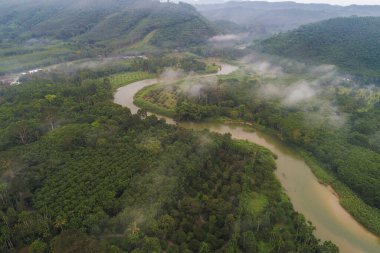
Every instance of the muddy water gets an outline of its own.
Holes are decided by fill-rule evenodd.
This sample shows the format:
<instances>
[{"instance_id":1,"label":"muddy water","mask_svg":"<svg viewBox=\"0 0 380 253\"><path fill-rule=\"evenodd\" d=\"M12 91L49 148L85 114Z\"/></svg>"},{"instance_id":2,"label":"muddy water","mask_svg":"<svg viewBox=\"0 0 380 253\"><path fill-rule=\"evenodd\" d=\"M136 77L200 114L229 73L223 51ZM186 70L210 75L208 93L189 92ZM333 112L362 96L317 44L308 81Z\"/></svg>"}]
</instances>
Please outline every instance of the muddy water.
<instances>
[{"instance_id":1,"label":"muddy water","mask_svg":"<svg viewBox=\"0 0 380 253\"><path fill-rule=\"evenodd\" d=\"M332 189L321 184L318 181L302 158L275 138L257 131L253 132L240 125L232 125L213 123L182 123L178 125L186 128L202 130L203 129L208 129L213 132L222 133L230 133L233 138L247 140L267 148L278 156L276 163L277 167L276 174L296 210L301 213L316 226L316 236L323 240L330 240L337 244L343 253L380 252L380 243L379 239L368 231L351 217L346 210L342 208L336 195Z\"/></svg>"},{"instance_id":2,"label":"muddy water","mask_svg":"<svg viewBox=\"0 0 380 253\"><path fill-rule=\"evenodd\" d=\"M323 240L331 240L338 245L342 253L375 253L380 252L380 243L379 238L369 232L352 218L346 210L341 207L338 197L331 188L321 185L301 157L275 138L258 131L251 131L240 125L235 125L215 123L179 123L179 125L186 128L199 130L206 129L219 133L230 133L233 138L247 140L265 147L270 150L278 156L276 174L286 192L297 211L301 213L316 226L316 236ZM133 97L140 89L158 82L157 78L134 83L121 88L115 93L115 103L128 107L134 114L139 109L133 103ZM218 74L228 74L236 70L236 67L226 64ZM163 117L171 124L175 123L172 119Z\"/></svg>"}]
</instances>

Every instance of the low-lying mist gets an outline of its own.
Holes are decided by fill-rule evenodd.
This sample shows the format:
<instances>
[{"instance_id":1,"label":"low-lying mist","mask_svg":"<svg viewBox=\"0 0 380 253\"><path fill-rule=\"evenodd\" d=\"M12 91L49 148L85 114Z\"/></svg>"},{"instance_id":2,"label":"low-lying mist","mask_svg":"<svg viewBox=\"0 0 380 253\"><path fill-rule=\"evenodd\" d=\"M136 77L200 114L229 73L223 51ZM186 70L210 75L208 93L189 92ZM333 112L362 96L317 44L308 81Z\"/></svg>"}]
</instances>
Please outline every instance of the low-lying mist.
<instances>
[{"instance_id":1,"label":"low-lying mist","mask_svg":"<svg viewBox=\"0 0 380 253\"><path fill-rule=\"evenodd\" d=\"M304 113L305 122L312 124L320 123L327 120L330 125L340 127L346 123L347 119L346 113L340 112L337 106L334 95L335 89L342 86L354 87L358 85L353 82L351 77L341 74L335 66L331 65L310 66L306 64L290 60L257 54L253 54L243 58L242 63L244 64L246 73L257 75L260 81L259 89L256 92L260 98L268 100L276 100L284 107L297 109Z\"/></svg>"}]
</instances>

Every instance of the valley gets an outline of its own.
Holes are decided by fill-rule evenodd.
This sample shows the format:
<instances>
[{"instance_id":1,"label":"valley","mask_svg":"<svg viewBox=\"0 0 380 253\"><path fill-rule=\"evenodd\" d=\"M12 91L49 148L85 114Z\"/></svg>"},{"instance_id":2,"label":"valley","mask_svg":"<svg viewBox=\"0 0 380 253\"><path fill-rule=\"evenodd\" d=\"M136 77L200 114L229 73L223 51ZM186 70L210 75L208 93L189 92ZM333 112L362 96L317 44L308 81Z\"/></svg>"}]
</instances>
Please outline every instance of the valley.
<instances>
[{"instance_id":1,"label":"valley","mask_svg":"<svg viewBox=\"0 0 380 253\"><path fill-rule=\"evenodd\" d=\"M7 253L245 253L338 253L374 253L380 251L380 56L379 38L380 6L312 4L288 2L235 1L231 2L211 1L101 0L0 0L0 251Z\"/></svg>"}]
</instances>

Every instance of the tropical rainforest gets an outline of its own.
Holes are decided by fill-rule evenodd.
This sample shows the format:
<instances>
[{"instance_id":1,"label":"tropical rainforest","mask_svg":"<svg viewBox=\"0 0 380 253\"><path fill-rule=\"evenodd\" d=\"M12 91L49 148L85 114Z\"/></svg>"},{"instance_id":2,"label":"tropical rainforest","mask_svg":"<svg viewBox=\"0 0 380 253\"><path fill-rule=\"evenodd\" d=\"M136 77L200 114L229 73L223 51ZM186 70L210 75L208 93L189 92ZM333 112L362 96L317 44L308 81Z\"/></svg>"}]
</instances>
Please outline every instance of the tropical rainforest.
<instances>
[{"instance_id":1,"label":"tropical rainforest","mask_svg":"<svg viewBox=\"0 0 380 253\"><path fill-rule=\"evenodd\" d=\"M295 212L274 176L274 155L261 147L245 142L231 140L229 135L222 136L205 132L195 132L168 125L154 116L147 116L143 110L134 115L112 102L113 88L109 78L100 78L97 72L87 70L69 77L56 73L44 77L25 81L21 86L1 89L1 171L2 175L0 224L2 233L0 239L1 250L12 252L27 247L30 252L171 252L260 252L264 249L271 251L336 252L336 247L328 242L322 245L313 235L313 227L299 214Z\"/></svg>"},{"instance_id":2,"label":"tropical rainforest","mask_svg":"<svg viewBox=\"0 0 380 253\"><path fill-rule=\"evenodd\" d=\"M361 18L353 17L335 19L305 26L296 30L260 42L264 49L277 55L291 56L297 59L309 59L308 65L281 59L274 59L268 63L270 57L254 56L259 60L246 64L248 70L205 83L200 80L179 82L169 88L159 85L142 90L136 97L136 103L145 108L182 120L204 120L208 118L223 117L253 122L276 131L278 136L291 144L304 149L311 157L315 158L333 175L361 197L366 204L353 201L354 197L348 197L344 204L354 216L373 231L379 234L380 177L379 173L380 155L379 122L380 118L379 101L379 89L367 83L378 80L370 74L376 74L378 69L376 56L380 51L373 39L378 35L376 27L379 18ZM318 67L312 67L312 59L315 64L322 63L337 64L339 70L329 65ZM357 80L364 80L361 87L352 87ZM292 102L292 96L301 96L300 101ZM329 49L329 42L332 47L339 47L339 55L336 50ZM198 85L196 94L192 91L193 84ZM350 64L356 71L350 71L346 64ZM312 98L303 100L302 95L307 97L310 92ZM284 88L283 95L279 95L280 86ZM347 191L343 189L341 195L346 195ZM349 33L348 29L359 26ZM310 125L310 119L316 123ZM277 61L279 66L272 63ZM345 40L351 42L343 44Z\"/></svg>"},{"instance_id":3,"label":"tropical rainforest","mask_svg":"<svg viewBox=\"0 0 380 253\"><path fill-rule=\"evenodd\" d=\"M380 179L379 170L380 154L379 124L375 123L380 120L380 89L363 87L354 89L346 86L348 81L333 85L330 72L307 73L307 75L281 74L271 77L257 69L253 70L249 67L242 73L234 73L228 76L207 80L187 80L178 82L171 85L155 85L142 90L135 97L136 103L144 108L175 118L180 121L198 121L221 118L253 123L271 129L280 139L306 151L307 155L317 159L336 179L327 178L327 183L337 184L337 188L342 188L339 180L357 193L366 204L355 201L348 196L345 205L355 217L376 233L380 233L379 227ZM320 92L309 99L304 99L302 93L308 94L310 92ZM319 79L320 75L324 75L327 80ZM342 195L347 194L346 190L342 190ZM194 84L198 85L194 91ZM297 90L301 90L301 96Z\"/></svg>"},{"instance_id":4,"label":"tropical rainforest","mask_svg":"<svg viewBox=\"0 0 380 253\"><path fill-rule=\"evenodd\" d=\"M380 24L380 17L350 17L348 18L338 18L303 26L293 31L285 33L281 33L262 42L263 51L270 53L300 60L307 60L313 62L336 65L352 74L360 75L370 80L368 82L379 81L380 55L380 46L378 42L380 38L380 32L378 28Z\"/></svg>"},{"instance_id":5,"label":"tropical rainforest","mask_svg":"<svg viewBox=\"0 0 380 253\"><path fill-rule=\"evenodd\" d=\"M122 53L137 54L141 52L163 51L167 48L176 49L186 48L206 42L208 38L216 34L216 29L189 4L182 3L178 4L168 3L163 4L158 1L149 0L95 1L34 1L30 0L24 1L17 0L13 1L0 0L0 75L16 71L25 70L81 58L118 55Z\"/></svg>"},{"instance_id":6,"label":"tropical rainforest","mask_svg":"<svg viewBox=\"0 0 380 253\"><path fill-rule=\"evenodd\" d=\"M107 252L111 253L192 252L253 252L263 253L286 252L334 253L340 251L334 242L322 240L313 224L301 213L297 212L275 173L277 155L265 148L247 141L234 140L231 135L183 128L149 112L170 117L179 122L232 122L243 125L251 131L262 130L284 143L306 161L320 182L332 187L344 208L373 234L380 235L380 154L379 26L378 17L342 17L309 24L326 18L356 14L377 16L378 8L362 7L342 8L325 5L313 5L253 3L231 3L193 7L189 4L144 0L75 0L64 1L0 0L0 251L26 253ZM117 89L146 79L155 80L156 84L140 89L133 101L141 108L134 114L113 102ZM289 16L296 8L313 15L296 23ZM229 74L221 75L225 62L237 66ZM276 24L267 18L272 13L282 13ZM255 11L254 19L246 18Z\"/></svg>"}]
</instances>

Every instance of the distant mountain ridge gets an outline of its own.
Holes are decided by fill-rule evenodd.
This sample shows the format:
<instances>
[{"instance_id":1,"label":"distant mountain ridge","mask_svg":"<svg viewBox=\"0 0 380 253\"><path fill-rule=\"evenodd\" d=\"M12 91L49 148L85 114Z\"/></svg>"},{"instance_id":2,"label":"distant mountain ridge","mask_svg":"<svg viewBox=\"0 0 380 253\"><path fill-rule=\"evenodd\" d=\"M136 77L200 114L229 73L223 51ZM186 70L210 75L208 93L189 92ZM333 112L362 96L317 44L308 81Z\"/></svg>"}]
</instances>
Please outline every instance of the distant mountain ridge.
<instances>
[{"instance_id":1,"label":"distant mountain ridge","mask_svg":"<svg viewBox=\"0 0 380 253\"><path fill-rule=\"evenodd\" d=\"M303 4L292 2L275 2L253 1L231 1L231 2L212 4L203 4L195 5L198 11L210 20L214 21L219 20L227 20L249 28L254 28L261 27L262 33L265 34L293 29L305 24L338 17L345 17L354 15L361 16L380 16L380 6L363 6L353 5L344 7L344 6L321 4Z\"/></svg>"}]
</instances>

